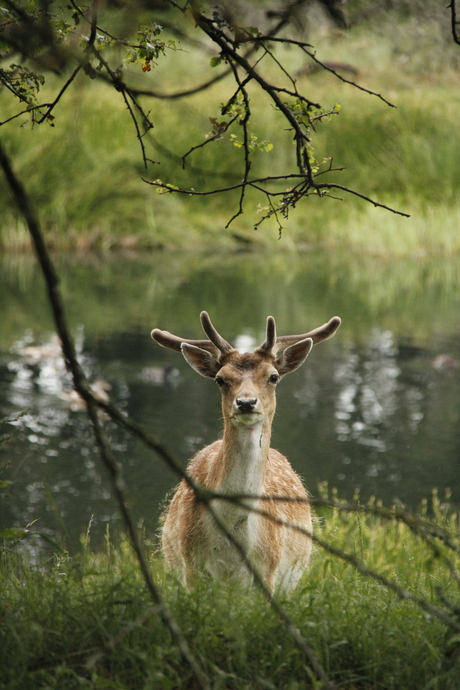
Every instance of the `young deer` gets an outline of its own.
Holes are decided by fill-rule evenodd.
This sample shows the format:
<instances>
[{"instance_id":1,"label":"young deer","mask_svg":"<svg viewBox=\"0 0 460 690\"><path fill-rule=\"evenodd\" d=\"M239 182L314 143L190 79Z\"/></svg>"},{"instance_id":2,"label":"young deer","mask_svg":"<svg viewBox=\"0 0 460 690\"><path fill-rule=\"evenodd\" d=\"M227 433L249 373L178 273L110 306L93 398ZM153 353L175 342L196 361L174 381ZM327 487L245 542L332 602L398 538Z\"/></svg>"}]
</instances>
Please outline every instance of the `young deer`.
<instances>
[{"instance_id":1,"label":"young deer","mask_svg":"<svg viewBox=\"0 0 460 690\"><path fill-rule=\"evenodd\" d=\"M201 323L209 340L186 340L155 328L151 338L164 347L181 352L192 368L203 376L214 379L221 390L224 425L223 438L200 450L191 461L187 469L191 478L209 490L225 494L249 494L255 496L279 496L303 499L299 502L291 501L246 499L245 504L267 512L277 519L300 526L311 533L311 515L307 491L285 457L270 447L271 428L276 404L275 387L283 376L294 371L304 362L313 345L333 336L341 323L340 318L334 317L326 324L305 334L277 337L274 318L268 316L265 342L252 353L240 353L217 333L206 312L201 312ZM167 509L162 530L162 548L167 565L176 573L187 588L191 588L195 574L206 571L218 579L230 577L249 583L252 579L240 555L220 529L204 504L197 501L193 489L182 479ZM219 519L242 547L270 590L287 591L295 586L308 563L312 540L306 535L223 499L211 502Z\"/></svg>"}]
</instances>

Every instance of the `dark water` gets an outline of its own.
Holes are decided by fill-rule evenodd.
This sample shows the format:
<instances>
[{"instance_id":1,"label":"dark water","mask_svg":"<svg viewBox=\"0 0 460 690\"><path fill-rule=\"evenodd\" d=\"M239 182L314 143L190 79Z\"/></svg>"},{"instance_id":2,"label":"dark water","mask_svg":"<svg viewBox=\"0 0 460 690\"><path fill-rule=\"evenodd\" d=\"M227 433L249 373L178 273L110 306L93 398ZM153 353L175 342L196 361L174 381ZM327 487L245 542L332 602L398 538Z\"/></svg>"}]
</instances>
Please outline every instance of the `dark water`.
<instances>
[{"instance_id":1,"label":"dark water","mask_svg":"<svg viewBox=\"0 0 460 690\"><path fill-rule=\"evenodd\" d=\"M179 354L162 349L149 338L150 329L157 326L186 337L202 338L198 314L205 308L225 338L242 347L254 347L263 340L266 315L274 314L280 334L306 332L338 314L344 321L335 338L314 348L303 367L280 383L272 445L285 453L314 494L322 481L338 489L340 496L351 497L357 488L364 499L374 494L386 504L400 501L414 508L435 489L452 491L452 500L460 505L460 264L418 259L398 263L317 253L309 255L161 255L58 258L57 263L68 316L83 366L92 381L110 385L109 398L163 442L183 465L197 449L215 439L221 430L219 392L213 382L195 375ZM1 479L13 482L1 491L0 526L31 527L72 547L91 521L95 540L110 522L112 531L120 523L107 478L96 453L86 415L72 398L70 383L52 335L53 327L41 277L32 258L2 260L0 283L0 416L13 418L13 424L3 424L2 433L14 433L0 448ZM161 461L109 421L107 425L113 447L123 467L132 512L153 534L163 498L177 481Z\"/></svg>"}]
</instances>

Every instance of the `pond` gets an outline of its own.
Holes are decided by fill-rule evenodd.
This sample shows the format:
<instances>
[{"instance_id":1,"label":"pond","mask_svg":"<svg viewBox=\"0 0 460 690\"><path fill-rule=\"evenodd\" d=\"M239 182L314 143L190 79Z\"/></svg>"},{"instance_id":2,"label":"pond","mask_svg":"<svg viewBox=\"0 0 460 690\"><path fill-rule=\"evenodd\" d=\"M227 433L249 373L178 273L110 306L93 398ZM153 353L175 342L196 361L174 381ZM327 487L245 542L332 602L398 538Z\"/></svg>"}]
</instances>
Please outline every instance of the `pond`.
<instances>
[{"instance_id":1,"label":"pond","mask_svg":"<svg viewBox=\"0 0 460 690\"><path fill-rule=\"evenodd\" d=\"M259 254L243 253L223 254L170 254L62 256L55 258L69 320L82 365L96 387L170 449L182 466L199 448L217 438L222 428L219 391L212 381L199 377L178 354L161 348L149 338L153 326L190 338L202 338L199 311L206 309L223 337L240 347L255 347L263 341L266 316L274 315L279 334L306 332L339 314L343 324L334 338L315 347L304 366L281 382L271 444L286 455L314 495L323 481L349 499L358 489L363 501L374 495L388 505L398 501L414 509L435 490L452 492L452 502L460 503L460 262L421 258L404 261L339 256L328 252ZM42 278L33 257L4 257L1 262L0 295L2 322L0 337L0 416L13 422L2 426L3 441L0 451L1 479L12 483L1 491L0 526L25 526L73 549L90 523L95 540L102 538L108 523L115 532L120 522L105 471L98 457L86 415L72 393L55 338ZM109 420L105 422L128 488L130 507L149 535L154 534L165 497L176 483L176 477L154 456Z\"/></svg>"}]
</instances>

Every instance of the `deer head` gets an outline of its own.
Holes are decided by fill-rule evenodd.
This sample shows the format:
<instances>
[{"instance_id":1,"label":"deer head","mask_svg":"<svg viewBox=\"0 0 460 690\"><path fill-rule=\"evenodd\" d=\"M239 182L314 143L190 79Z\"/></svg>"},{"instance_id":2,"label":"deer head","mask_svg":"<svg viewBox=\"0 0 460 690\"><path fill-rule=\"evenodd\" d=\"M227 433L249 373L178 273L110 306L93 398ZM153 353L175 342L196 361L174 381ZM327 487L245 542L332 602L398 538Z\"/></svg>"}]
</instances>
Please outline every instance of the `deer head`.
<instances>
[{"instance_id":1,"label":"deer head","mask_svg":"<svg viewBox=\"0 0 460 690\"><path fill-rule=\"evenodd\" d=\"M275 392L277 384L285 375L294 371L304 362L314 345L333 336L340 325L341 321L339 317L334 317L326 324L305 334L276 337L275 319L270 315L267 319L266 336L264 342L252 353L241 353L230 345L214 328L207 312L203 311L200 316L202 325L209 340L187 340L155 328L151 334L152 338L164 347L181 352L191 367L201 375L215 380L222 393L222 408L225 421L235 426L245 426L250 427L267 421L271 424L276 405Z\"/></svg>"}]
</instances>

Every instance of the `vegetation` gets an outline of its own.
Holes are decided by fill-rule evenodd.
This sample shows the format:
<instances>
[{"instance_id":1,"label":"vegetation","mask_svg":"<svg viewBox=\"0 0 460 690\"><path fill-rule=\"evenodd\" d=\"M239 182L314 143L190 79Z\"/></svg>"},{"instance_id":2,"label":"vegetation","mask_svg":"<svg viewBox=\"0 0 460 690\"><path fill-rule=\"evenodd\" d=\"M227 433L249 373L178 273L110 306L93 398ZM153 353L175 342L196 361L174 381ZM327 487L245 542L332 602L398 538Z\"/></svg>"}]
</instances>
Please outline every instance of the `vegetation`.
<instances>
[{"instance_id":1,"label":"vegetation","mask_svg":"<svg viewBox=\"0 0 460 690\"><path fill-rule=\"evenodd\" d=\"M0 145L0 159L10 191L2 188L1 206L7 207L11 193L25 221L9 209L1 236L2 248L23 248L28 227L38 256L63 353L77 391L86 404L96 443L130 539L107 537L104 553L91 551L89 529L78 556L71 557L54 544L55 554L46 562L32 535L13 527L1 530L0 597L0 686L6 688L287 688L315 687L453 689L460 685L458 587L460 580L458 513L435 495L416 518L375 505L346 507L335 500L318 508L315 559L300 588L281 608L258 593L202 580L189 595L167 575L149 540L138 537L100 408L174 467L169 454L126 416L92 393L68 328L58 281L33 206L40 210L49 243L57 247L120 246L179 247L248 245L256 242L242 212L260 203L257 185L262 185L260 219L273 224L271 238L281 233L292 247L319 243L393 255L427 251L448 255L459 251L455 182L459 171L451 135L457 118L448 87L455 81L447 49L441 48L446 65L440 78L413 47L398 53L389 25L360 53L365 37L359 22L350 30L349 53L336 49L337 34L320 21L316 45L351 63L344 67L373 80L402 104L404 117L395 119L379 92L357 94L333 83L339 97L319 106L316 95L330 99L330 75L305 70L305 56L323 69L303 38L290 43L301 51L294 58L284 37L275 55L272 48L297 3L287 6L262 34L233 16L191 3L192 19L205 37L195 53L191 29L170 21L171 7L190 20L176 2L168 3L164 14L172 39L155 22L141 28L127 22L126 7L121 12L128 39L120 39L99 24L96 1L88 7L57 5L63 16L50 13L48 3L7 1L1 28L1 84L20 101L21 114L5 99L6 154ZM183 105L163 103L155 108L155 135L139 78L153 72L167 84L184 85L183 66L190 63L202 77L207 74L210 69L228 71L235 79L230 96L220 78ZM409 31L435 25L418 3L415 23L408 3L400 0L398 22L404 18L403 45L410 46ZM377 236L368 211L361 210L364 200L401 218ZM343 25L344 17L336 3L323 1L329 20ZM342 174L331 154L350 159L354 169ZM314 90L315 102L302 95L296 85L305 79ZM411 222L402 216L394 204L411 204L415 212ZM459 43L454 0L450 4L453 40ZM169 50L179 57L174 67L158 64ZM270 65L263 77L255 48L262 50ZM119 28L116 9L110 8L105 27ZM343 193L361 204L319 198ZM344 140L332 133L340 110ZM271 110L259 97L254 82L272 99ZM372 175L362 163L372 154ZM224 187L232 206L220 201ZM154 153L161 154L161 177ZM13 172L17 168L29 195ZM204 211L199 201L211 194ZM128 112L118 112L119 98ZM5 64L18 55L23 62ZM364 13L355 2L356 17Z\"/></svg>"},{"instance_id":2,"label":"vegetation","mask_svg":"<svg viewBox=\"0 0 460 690\"><path fill-rule=\"evenodd\" d=\"M192 688L197 687L147 594L129 545L123 540L107 538L104 552L92 553L89 529L78 557L71 558L64 552L32 566L27 544L3 548L0 575L0 685L4 690L50 688ZM444 622L413 603L403 599L318 546L311 565L292 598L284 603L286 610L314 650L331 680L341 688L418 690L425 687L452 690L460 684L459 636ZM288 631L256 590L243 591L206 580L199 582L189 595L164 570L155 554L149 558L157 582L161 582L164 596L192 649L215 688L290 688L319 687L303 654L296 648ZM444 557L449 552L439 541L435 550L400 521L324 508L318 510L316 532L323 541L356 557L362 564L442 609L448 600L458 622L458 590ZM457 532L458 516L435 495L429 505L436 529L445 534ZM144 547L152 555L154 546L144 539ZM420 518L426 516L427 504L422 505Z\"/></svg>"},{"instance_id":3,"label":"vegetation","mask_svg":"<svg viewBox=\"0 0 460 690\"><path fill-rule=\"evenodd\" d=\"M165 5L158 16L166 27L160 37L166 48L149 61L150 71L142 72L146 65L142 49L129 48L130 61L124 61L123 73L143 113L148 113L154 126L142 136L143 151L136 140L133 114L106 79L89 79L82 69L46 118L47 108L35 109L35 103L52 103L63 82L63 76L47 75L46 82L26 97L30 100L21 117L7 121L19 112L9 90L0 91L3 118L2 137L14 159L15 167L39 208L49 243L56 247L115 247L222 248L273 245L283 227L281 247L340 246L379 255L456 254L460 250L458 232L459 210L455 185L460 175L458 154L452 142L460 102L455 91L459 53L449 33L450 15L429 3L400 4L399 13L383 11L377 2L364 11L358 2L349 4L349 28L346 33L312 7L309 12L309 41L317 47L316 57L327 65L343 65L339 75L373 90L398 106L392 109L378 97L359 91L322 68L306 52L273 43L276 58L295 79L295 89L323 105L328 117L317 113L316 132L308 122L310 164L322 174L313 184L326 179L412 216L407 218L370 205L363 200L340 190L322 190L343 201L318 197L318 188L307 189L276 214L266 208L277 208L276 196L270 201L251 186L244 187L244 214L238 214L241 190L203 197L189 194L232 185L244 176L245 147L243 133L249 138L252 174L269 179L275 167L280 177L294 172L292 134L279 120L279 114L250 82L247 87L252 126L245 130L244 117L227 129L220 111L229 100L229 78L218 80L210 87L185 98L148 100L136 91L170 92L191 86L187 71L192 63L197 84L221 73L226 64L208 44L196 45L196 30L182 17L174 27L177 17ZM3 248L20 249L30 244L25 228L9 201L6 188L0 189L0 206L5 210L0 239ZM122 57L119 49L100 41L101 55L118 65ZM280 73L277 63L265 64L263 74L274 85ZM127 19L125 12L101 17L116 28ZM83 7L78 32L89 23ZM162 180L156 190L142 180ZM271 217L256 231L252 228L266 215ZM324 174L328 166L347 170ZM188 195L174 193L173 187L190 191ZM193 148L192 154L182 164L182 156ZM67 38L74 31L66 25ZM237 217L224 229L235 212ZM27 58L34 66L34 55Z\"/></svg>"}]
</instances>

